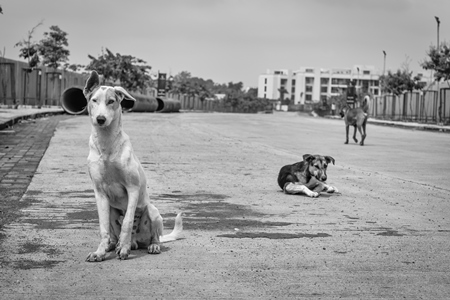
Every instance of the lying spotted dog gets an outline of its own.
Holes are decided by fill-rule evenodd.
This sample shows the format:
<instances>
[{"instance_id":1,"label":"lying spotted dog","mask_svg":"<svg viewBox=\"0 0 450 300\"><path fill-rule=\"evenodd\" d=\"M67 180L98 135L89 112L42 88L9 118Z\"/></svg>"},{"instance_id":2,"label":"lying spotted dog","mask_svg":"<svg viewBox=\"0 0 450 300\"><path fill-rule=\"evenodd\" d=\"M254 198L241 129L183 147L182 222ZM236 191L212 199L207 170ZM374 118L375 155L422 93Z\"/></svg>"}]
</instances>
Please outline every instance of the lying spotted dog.
<instances>
[{"instance_id":1,"label":"lying spotted dog","mask_svg":"<svg viewBox=\"0 0 450 300\"><path fill-rule=\"evenodd\" d=\"M337 188L326 184L327 177L326 172L327 166L332 162L334 166L335 161L333 157L327 156L305 154L303 157L303 161L290 165L283 166L280 170L278 178L278 183L281 188L287 194L305 194L310 197L319 197L320 192L324 191L330 193L338 192Z\"/></svg>"}]
</instances>

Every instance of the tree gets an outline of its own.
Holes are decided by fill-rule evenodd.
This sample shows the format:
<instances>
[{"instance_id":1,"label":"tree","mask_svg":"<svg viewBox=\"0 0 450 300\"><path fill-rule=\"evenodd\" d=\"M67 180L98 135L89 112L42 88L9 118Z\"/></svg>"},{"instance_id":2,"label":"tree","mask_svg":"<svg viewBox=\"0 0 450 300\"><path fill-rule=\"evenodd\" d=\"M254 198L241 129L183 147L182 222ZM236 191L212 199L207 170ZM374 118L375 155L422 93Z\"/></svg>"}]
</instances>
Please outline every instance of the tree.
<instances>
[{"instance_id":1,"label":"tree","mask_svg":"<svg viewBox=\"0 0 450 300\"><path fill-rule=\"evenodd\" d=\"M28 32L27 38L22 40L15 44L15 47L21 47L18 52L20 52L19 57L22 57L27 60L30 71L37 67L40 61L39 54L38 56L39 48L39 43L35 42L32 41L33 35L36 28L42 25L43 25L43 20L42 20L30 30Z\"/></svg>"},{"instance_id":2,"label":"tree","mask_svg":"<svg viewBox=\"0 0 450 300\"><path fill-rule=\"evenodd\" d=\"M205 100L205 99L214 97L214 83L211 79L205 80L201 78L197 77L192 77L190 72L183 71L178 74L174 76L173 86L172 90L177 93L183 94L191 96L198 96L201 101Z\"/></svg>"},{"instance_id":3,"label":"tree","mask_svg":"<svg viewBox=\"0 0 450 300\"><path fill-rule=\"evenodd\" d=\"M62 30L57 26L51 26L49 32L44 32L44 39L41 40L38 45L38 52L42 59L42 65L52 68L57 69L62 65L60 64L67 62L70 52L65 46L68 47L67 33Z\"/></svg>"},{"instance_id":4,"label":"tree","mask_svg":"<svg viewBox=\"0 0 450 300\"><path fill-rule=\"evenodd\" d=\"M147 65L145 60L129 55L122 55L118 53L114 54L108 49L106 48L106 53L102 51L102 54L96 58L91 55L87 55L92 61L84 68L87 70L94 70L103 75L103 82L108 81L117 82L125 88L131 91L137 91L149 87L150 81L150 77L148 73L152 66Z\"/></svg>"},{"instance_id":5,"label":"tree","mask_svg":"<svg viewBox=\"0 0 450 300\"><path fill-rule=\"evenodd\" d=\"M445 80L446 81L450 80L450 44L446 42L442 42L439 48L435 46L430 46L428 53L427 51L428 58L421 63L422 68L426 70L431 70L435 71L434 76L437 81Z\"/></svg>"},{"instance_id":6,"label":"tree","mask_svg":"<svg viewBox=\"0 0 450 300\"><path fill-rule=\"evenodd\" d=\"M417 75L412 78L412 72L406 69L401 70L399 69L394 73L388 70L388 74L380 77L380 81L383 82L383 85L386 90L397 96L401 94L405 91L421 90L426 85L422 82L420 82L421 77Z\"/></svg>"}]
</instances>

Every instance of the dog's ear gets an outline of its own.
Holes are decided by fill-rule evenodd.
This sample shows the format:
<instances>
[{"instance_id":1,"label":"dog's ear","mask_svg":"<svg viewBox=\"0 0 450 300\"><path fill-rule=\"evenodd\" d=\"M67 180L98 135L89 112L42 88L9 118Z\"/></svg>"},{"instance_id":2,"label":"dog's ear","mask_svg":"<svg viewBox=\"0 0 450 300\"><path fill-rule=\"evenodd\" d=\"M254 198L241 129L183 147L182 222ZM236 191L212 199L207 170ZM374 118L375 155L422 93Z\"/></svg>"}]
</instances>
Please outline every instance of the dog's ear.
<instances>
[{"instance_id":1,"label":"dog's ear","mask_svg":"<svg viewBox=\"0 0 450 300\"><path fill-rule=\"evenodd\" d=\"M303 156L303 160L306 162L310 163L312 159L313 161L314 157L315 156L308 154L304 154Z\"/></svg>"},{"instance_id":2,"label":"dog's ear","mask_svg":"<svg viewBox=\"0 0 450 300\"><path fill-rule=\"evenodd\" d=\"M332 162L334 166L335 162L335 159L332 157L330 156L326 156L324 157L327 163L330 164L328 163Z\"/></svg>"},{"instance_id":3,"label":"dog's ear","mask_svg":"<svg viewBox=\"0 0 450 300\"><path fill-rule=\"evenodd\" d=\"M116 86L115 85L114 90L116 94L120 99L121 102L124 98L125 99L133 101L136 101L136 99L127 92L123 87Z\"/></svg>"},{"instance_id":4,"label":"dog's ear","mask_svg":"<svg viewBox=\"0 0 450 300\"><path fill-rule=\"evenodd\" d=\"M89 77L86 82L86 84L84 88L83 93L86 99L88 99L89 94L93 92L95 88L96 88L99 86L100 82L99 76L97 72L96 71L92 71Z\"/></svg>"}]
</instances>

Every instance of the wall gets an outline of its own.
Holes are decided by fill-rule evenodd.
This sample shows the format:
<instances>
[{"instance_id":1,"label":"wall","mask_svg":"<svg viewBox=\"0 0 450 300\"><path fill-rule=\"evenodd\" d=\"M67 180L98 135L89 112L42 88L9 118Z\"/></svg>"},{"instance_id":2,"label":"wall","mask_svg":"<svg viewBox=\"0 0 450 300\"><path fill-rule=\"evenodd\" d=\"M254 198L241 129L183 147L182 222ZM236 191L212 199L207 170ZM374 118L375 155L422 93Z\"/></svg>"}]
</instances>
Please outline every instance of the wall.
<instances>
[{"instance_id":1,"label":"wall","mask_svg":"<svg viewBox=\"0 0 450 300\"><path fill-rule=\"evenodd\" d=\"M77 86L83 86L87 78L88 74L81 74L69 71L61 70L56 70L45 67L38 68L29 72L28 64L25 62L4 58L0 58L0 105L16 106L19 105L42 106L58 106L62 92L68 87Z\"/></svg>"}]
</instances>

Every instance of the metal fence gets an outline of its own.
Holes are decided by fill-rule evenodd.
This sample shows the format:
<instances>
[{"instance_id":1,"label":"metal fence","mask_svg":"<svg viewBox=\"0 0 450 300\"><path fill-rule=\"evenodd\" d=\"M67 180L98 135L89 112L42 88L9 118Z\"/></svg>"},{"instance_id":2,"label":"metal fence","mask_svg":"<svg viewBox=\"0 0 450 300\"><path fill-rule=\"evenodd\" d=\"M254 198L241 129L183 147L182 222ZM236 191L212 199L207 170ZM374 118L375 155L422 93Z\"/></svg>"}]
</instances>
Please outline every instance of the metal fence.
<instances>
[{"instance_id":1,"label":"metal fence","mask_svg":"<svg viewBox=\"0 0 450 300\"><path fill-rule=\"evenodd\" d=\"M420 92L408 92L398 96L390 95L377 96L371 101L369 109L369 115L374 118L402 121L411 121L425 123L439 123L450 124L450 88L446 84L438 90L427 90Z\"/></svg>"}]
</instances>

